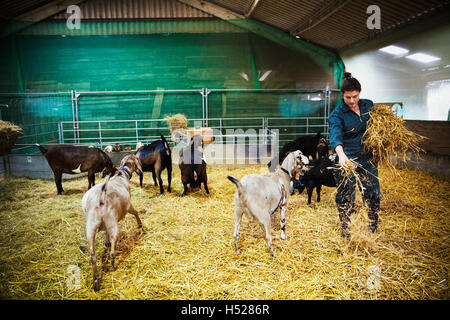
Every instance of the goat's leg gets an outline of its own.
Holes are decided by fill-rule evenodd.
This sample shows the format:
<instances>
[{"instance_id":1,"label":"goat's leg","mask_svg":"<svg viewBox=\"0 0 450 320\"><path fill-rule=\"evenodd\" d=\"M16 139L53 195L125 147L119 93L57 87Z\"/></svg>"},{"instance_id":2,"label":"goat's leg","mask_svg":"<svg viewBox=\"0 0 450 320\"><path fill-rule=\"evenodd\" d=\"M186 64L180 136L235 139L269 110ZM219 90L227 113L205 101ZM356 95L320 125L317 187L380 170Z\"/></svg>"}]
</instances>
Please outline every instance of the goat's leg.
<instances>
[{"instance_id":1,"label":"goat's leg","mask_svg":"<svg viewBox=\"0 0 450 320\"><path fill-rule=\"evenodd\" d=\"M240 233L240 220L241 222L243 212L241 208L237 206L235 208L235 222L234 239L235 255L239 255L240 254L240 250L238 248L238 244Z\"/></svg>"},{"instance_id":2,"label":"goat's leg","mask_svg":"<svg viewBox=\"0 0 450 320\"><path fill-rule=\"evenodd\" d=\"M158 186L157 182L156 175L155 171L152 171L152 175L154 183L154 186Z\"/></svg>"},{"instance_id":3,"label":"goat's leg","mask_svg":"<svg viewBox=\"0 0 450 320\"><path fill-rule=\"evenodd\" d=\"M281 237L282 240L284 240L286 239L285 230L285 226L286 222L285 220L286 206L282 206L280 210L281 214L280 219Z\"/></svg>"},{"instance_id":4,"label":"goat's leg","mask_svg":"<svg viewBox=\"0 0 450 320\"><path fill-rule=\"evenodd\" d=\"M111 245L110 239L108 233L109 232L105 232L105 239L104 244L108 249Z\"/></svg>"},{"instance_id":5,"label":"goat's leg","mask_svg":"<svg viewBox=\"0 0 450 320\"><path fill-rule=\"evenodd\" d=\"M263 223L264 229L265 227L266 236L268 247L272 257L274 257L274 251L272 245L271 227L270 218L267 218Z\"/></svg>"},{"instance_id":6,"label":"goat's leg","mask_svg":"<svg viewBox=\"0 0 450 320\"><path fill-rule=\"evenodd\" d=\"M115 251L117 243L119 230L118 226L116 222L107 227L107 231L109 235L111 241L110 254L110 265L108 271L114 271L115 269L114 265L115 261Z\"/></svg>"},{"instance_id":7,"label":"goat's leg","mask_svg":"<svg viewBox=\"0 0 450 320\"><path fill-rule=\"evenodd\" d=\"M91 171L89 171L88 174L88 178L89 184L88 189L92 188L91 187L95 186L95 172Z\"/></svg>"},{"instance_id":8,"label":"goat's leg","mask_svg":"<svg viewBox=\"0 0 450 320\"><path fill-rule=\"evenodd\" d=\"M183 182L184 190L183 194L181 195L184 196L186 195L188 190L188 185L187 187L188 184Z\"/></svg>"},{"instance_id":9,"label":"goat's leg","mask_svg":"<svg viewBox=\"0 0 450 320\"><path fill-rule=\"evenodd\" d=\"M86 229L87 239L90 251L90 262L92 266L93 270L93 286L95 291L98 291L100 288L99 275L97 266L97 262L95 248L95 237L98 227L100 223L89 223L88 221Z\"/></svg>"},{"instance_id":10,"label":"goat's leg","mask_svg":"<svg viewBox=\"0 0 450 320\"><path fill-rule=\"evenodd\" d=\"M139 228L142 228L142 220L141 222L140 218L138 214L138 212L132 205L131 203L129 208L128 211L128 212L134 215L135 217Z\"/></svg>"},{"instance_id":11,"label":"goat's leg","mask_svg":"<svg viewBox=\"0 0 450 320\"><path fill-rule=\"evenodd\" d=\"M161 176L162 168L160 163L156 163L154 168L155 174L159 184L160 188L160 194L164 194L163 183Z\"/></svg>"},{"instance_id":12,"label":"goat's leg","mask_svg":"<svg viewBox=\"0 0 450 320\"><path fill-rule=\"evenodd\" d=\"M141 189L143 186L143 174L142 172L139 174L140 184Z\"/></svg>"},{"instance_id":13,"label":"goat's leg","mask_svg":"<svg viewBox=\"0 0 450 320\"><path fill-rule=\"evenodd\" d=\"M320 202L320 198L321 186L323 185L319 184L316 188L317 196L317 202Z\"/></svg>"},{"instance_id":14,"label":"goat's leg","mask_svg":"<svg viewBox=\"0 0 450 320\"><path fill-rule=\"evenodd\" d=\"M168 179L168 186L167 191L170 192L171 192L171 188L172 172L172 167L171 165L167 167Z\"/></svg>"},{"instance_id":15,"label":"goat's leg","mask_svg":"<svg viewBox=\"0 0 450 320\"><path fill-rule=\"evenodd\" d=\"M210 193L207 185L207 181L204 181L203 183L206 193L209 194Z\"/></svg>"},{"instance_id":16,"label":"goat's leg","mask_svg":"<svg viewBox=\"0 0 450 320\"><path fill-rule=\"evenodd\" d=\"M308 205L312 204L311 203L311 201L313 190L314 188L309 186L307 187L308 201Z\"/></svg>"},{"instance_id":17,"label":"goat's leg","mask_svg":"<svg viewBox=\"0 0 450 320\"><path fill-rule=\"evenodd\" d=\"M61 169L52 170L54 171L55 181L55 182L57 189L57 194L60 195L64 192L62 185L62 171Z\"/></svg>"}]
</instances>

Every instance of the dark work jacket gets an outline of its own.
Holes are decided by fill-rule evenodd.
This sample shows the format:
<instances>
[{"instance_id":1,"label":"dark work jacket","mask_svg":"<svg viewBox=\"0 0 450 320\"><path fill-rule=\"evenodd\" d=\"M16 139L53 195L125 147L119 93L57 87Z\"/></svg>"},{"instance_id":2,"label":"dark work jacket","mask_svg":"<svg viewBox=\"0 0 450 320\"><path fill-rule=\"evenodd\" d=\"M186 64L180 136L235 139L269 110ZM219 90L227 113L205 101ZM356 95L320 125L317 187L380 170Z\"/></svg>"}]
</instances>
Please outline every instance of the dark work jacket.
<instances>
[{"instance_id":1,"label":"dark work jacket","mask_svg":"<svg viewBox=\"0 0 450 320\"><path fill-rule=\"evenodd\" d=\"M333 110L329 117L330 136L330 142L333 152L335 152L335 148L339 145L343 145L344 153L349 157L358 157L362 155L363 151L362 137L367 127L367 122L370 117L369 111L373 108L373 101L366 99L360 99L358 103L360 110L360 116L359 116L348 108L347 105L343 102Z\"/></svg>"}]
</instances>

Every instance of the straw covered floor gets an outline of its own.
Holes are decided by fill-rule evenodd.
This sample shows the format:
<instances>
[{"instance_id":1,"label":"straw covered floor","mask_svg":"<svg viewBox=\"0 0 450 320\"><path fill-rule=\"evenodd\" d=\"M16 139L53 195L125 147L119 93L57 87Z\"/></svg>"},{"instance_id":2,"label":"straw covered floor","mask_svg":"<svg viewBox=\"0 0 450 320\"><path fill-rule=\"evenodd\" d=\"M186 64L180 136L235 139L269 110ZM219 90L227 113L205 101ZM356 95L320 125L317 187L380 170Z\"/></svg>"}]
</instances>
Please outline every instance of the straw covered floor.
<instances>
[{"instance_id":1,"label":"straw covered floor","mask_svg":"<svg viewBox=\"0 0 450 320\"><path fill-rule=\"evenodd\" d=\"M379 168L382 196L379 229L376 234L369 234L367 212L362 206L359 193L357 199L357 214L352 216L350 240L342 239L335 201L336 188L322 187L322 201L317 204L315 191L312 205L308 207L306 194L290 196L286 218L286 241L281 241L279 225L280 213L276 211L276 226L272 234L275 257L271 259L262 226L243 217L239 245L242 254L235 256L233 246L235 186L225 176L230 175L240 178L249 173L268 173L267 167L261 166L234 169L208 168L210 195L201 190L181 197L183 189L178 168L174 166L173 192L159 195L159 188L154 186L150 173L144 174L144 189L140 190L137 175L132 178L132 201L144 224L145 233L139 233L134 216L128 215L120 224L121 230L115 271L107 272L107 262L101 258L105 251L103 231L96 238L97 259L100 267L101 289L96 293L92 288L92 273L85 233L85 218L81 208L81 199L87 188L87 177L62 182L66 193L57 197L54 180L11 178L0 180L0 297L16 299L449 299L450 179L405 168L396 168L400 177L385 168ZM162 180L168 185L165 172Z\"/></svg>"}]
</instances>

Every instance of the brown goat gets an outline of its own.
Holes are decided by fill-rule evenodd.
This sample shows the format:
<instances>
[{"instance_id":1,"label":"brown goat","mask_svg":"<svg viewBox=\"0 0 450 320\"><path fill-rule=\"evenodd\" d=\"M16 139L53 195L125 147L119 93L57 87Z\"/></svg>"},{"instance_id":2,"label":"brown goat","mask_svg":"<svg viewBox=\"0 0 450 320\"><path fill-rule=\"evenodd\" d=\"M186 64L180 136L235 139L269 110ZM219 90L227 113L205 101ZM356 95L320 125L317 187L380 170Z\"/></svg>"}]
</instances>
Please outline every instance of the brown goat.
<instances>
[{"instance_id":1,"label":"brown goat","mask_svg":"<svg viewBox=\"0 0 450 320\"><path fill-rule=\"evenodd\" d=\"M172 168L171 150L166 140L162 134L161 136L161 140L154 141L151 144L140 147L135 153L139 160L142 166L143 171L149 172L148 171L152 172L154 183L157 187L157 179L160 187L160 193L163 194L164 193L163 184L161 177L161 172L167 168L168 176L168 186L167 191L170 192L171 190ZM140 175L140 186L143 187L143 172Z\"/></svg>"},{"instance_id":2,"label":"brown goat","mask_svg":"<svg viewBox=\"0 0 450 320\"><path fill-rule=\"evenodd\" d=\"M108 155L98 148L91 148L68 145L57 145L51 146L47 149L37 143L37 146L45 157L54 174L58 195L62 194L63 190L62 185L62 174L77 174L83 172L88 172L89 189L95 185L95 173L102 172L103 179L106 175L114 173L116 169Z\"/></svg>"}]
</instances>

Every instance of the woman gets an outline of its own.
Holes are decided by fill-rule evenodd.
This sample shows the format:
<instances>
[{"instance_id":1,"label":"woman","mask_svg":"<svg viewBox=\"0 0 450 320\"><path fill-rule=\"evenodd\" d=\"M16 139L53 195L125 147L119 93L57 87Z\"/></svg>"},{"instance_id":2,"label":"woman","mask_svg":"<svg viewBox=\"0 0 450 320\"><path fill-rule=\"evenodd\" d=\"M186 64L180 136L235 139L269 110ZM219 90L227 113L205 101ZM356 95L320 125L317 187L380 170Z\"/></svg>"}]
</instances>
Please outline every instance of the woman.
<instances>
[{"instance_id":1,"label":"woman","mask_svg":"<svg viewBox=\"0 0 450 320\"><path fill-rule=\"evenodd\" d=\"M346 72L344 78L341 90L343 97L343 102L333 110L329 117L330 135L330 143L333 151L337 153L339 160L339 165L344 169L348 170L347 160L352 159L358 164L356 171L360 178L362 185L363 202L369 206L369 231L373 233L376 231L378 223L378 215L381 197L380 186L379 186L377 165L371 162L371 155L364 151L362 138L367 126L367 122L370 117L370 111L373 106L373 101L365 99L359 99L361 88L359 81ZM346 178L341 174L341 170L333 170L337 189L336 201L340 219L342 226L342 235L345 239L350 237L348 225L352 213L354 213L355 191L356 180L353 174Z\"/></svg>"}]
</instances>

